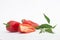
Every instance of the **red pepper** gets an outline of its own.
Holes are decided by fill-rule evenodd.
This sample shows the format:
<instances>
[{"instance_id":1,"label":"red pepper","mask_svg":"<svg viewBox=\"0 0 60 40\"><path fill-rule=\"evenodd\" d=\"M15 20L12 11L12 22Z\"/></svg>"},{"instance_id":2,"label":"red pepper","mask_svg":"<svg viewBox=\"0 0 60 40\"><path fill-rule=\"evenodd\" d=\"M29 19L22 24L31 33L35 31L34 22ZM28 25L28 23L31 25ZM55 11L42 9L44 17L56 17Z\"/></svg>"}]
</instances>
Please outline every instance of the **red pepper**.
<instances>
[{"instance_id":1,"label":"red pepper","mask_svg":"<svg viewBox=\"0 0 60 40\"><path fill-rule=\"evenodd\" d=\"M14 21L9 21L7 24L3 23L6 25L6 29L10 32L17 32L18 30L19 24L21 23Z\"/></svg>"},{"instance_id":2,"label":"red pepper","mask_svg":"<svg viewBox=\"0 0 60 40\"><path fill-rule=\"evenodd\" d=\"M32 27L36 27L35 28L39 26L38 24L30 20L22 19L22 23L24 24L28 24L32 26Z\"/></svg>"}]
</instances>

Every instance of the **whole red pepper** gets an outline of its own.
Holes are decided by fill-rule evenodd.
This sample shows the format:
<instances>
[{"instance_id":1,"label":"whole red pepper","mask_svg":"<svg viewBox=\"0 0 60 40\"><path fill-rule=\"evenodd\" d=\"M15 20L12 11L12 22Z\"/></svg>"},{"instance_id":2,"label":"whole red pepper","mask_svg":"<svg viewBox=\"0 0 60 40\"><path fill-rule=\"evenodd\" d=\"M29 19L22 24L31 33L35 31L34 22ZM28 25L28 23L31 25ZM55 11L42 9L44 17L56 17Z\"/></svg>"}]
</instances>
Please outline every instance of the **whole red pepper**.
<instances>
[{"instance_id":1,"label":"whole red pepper","mask_svg":"<svg viewBox=\"0 0 60 40\"><path fill-rule=\"evenodd\" d=\"M20 23L15 21L9 21L7 24L3 23L6 25L6 29L10 32L17 32L18 30L18 26L19 28Z\"/></svg>"}]
</instances>

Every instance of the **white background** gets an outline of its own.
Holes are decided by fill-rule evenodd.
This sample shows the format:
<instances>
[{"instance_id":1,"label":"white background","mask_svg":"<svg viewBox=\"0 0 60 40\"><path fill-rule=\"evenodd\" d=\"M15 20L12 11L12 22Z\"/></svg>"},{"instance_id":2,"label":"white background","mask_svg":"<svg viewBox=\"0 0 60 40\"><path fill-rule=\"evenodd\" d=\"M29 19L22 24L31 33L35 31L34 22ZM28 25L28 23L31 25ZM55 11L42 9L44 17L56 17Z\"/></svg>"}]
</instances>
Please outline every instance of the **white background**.
<instances>
[{"instance_id":1,"label":"white background","mask_svg":"<svg viewBox=\"0 0 60 40\"><path fill-rule=\"evenodd\" d=\"M60 40L60 0L0 0L0 40ZM6 26L2 24L5 23L9 21L10 20L14 20L20 22L21 22L21 19L28 19L33 21L39 24L47 23L43 15L44 12L51 20L51 25L55 26L53 25L57 24L56 28L54 29L53 30L55 34L45 33L39 34L39 31L33 32L34 33L23 34L16 32L18 33L10 33L6 31L5 27Z\"/></svg>"}]
</instances>

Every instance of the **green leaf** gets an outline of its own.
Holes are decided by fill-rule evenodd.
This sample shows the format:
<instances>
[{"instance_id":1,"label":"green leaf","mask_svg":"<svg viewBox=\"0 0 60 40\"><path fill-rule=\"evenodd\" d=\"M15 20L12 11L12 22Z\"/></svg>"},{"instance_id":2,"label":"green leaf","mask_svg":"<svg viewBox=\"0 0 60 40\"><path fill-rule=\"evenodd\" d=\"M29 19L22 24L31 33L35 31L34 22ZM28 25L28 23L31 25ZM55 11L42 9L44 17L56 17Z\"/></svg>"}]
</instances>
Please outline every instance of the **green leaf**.
<instances>
[{"instance_id":1,"label":"green leaf","mask_svg":"<svg viewBox=\"0 0 60 40\"><path fill-rule=\"evenodd\" d=\"M45 31L49 33L53 33L52 29L50 28L46 28Z\"/></svg>"},{"instance_id":2,"label":"green leaf","mask_svg":"<svg viewBox=\"0 0 60 40\"><path fill-rule=\"evenodd\" d=\"M42 33L43 31L43 29L40 29L42 30L38 33Z\"/></svg>"},{"instance_id":3,"label":"green leaf","mask_svg":"<svg viewBox=\"0 0 60 40\"><path fill-rule=\"evenodd\" d=\"M45 28L41 28L39 33L41 33L45 32Z\"/></svg>"},{"instance_id":4,"label":"green leaf","mask_svg":"<svg viewBox=\"0 0 60 40\"><path fill-rule=\"evenodd\" d=\"M53 28L55 28L57 26L55 25Z\"/></svg>"},{"instance_id":5,"label":"green leaf","mask_svg":"<svg viewBox=\"0 0 60 40\"><path fill-rule=\"evenodd\" d=\"M48 23L50 23L50 19L44 14L43 14Z\"/></svg>"},{"instance_id":6,"label":"green leaf","mask_svg":"<svg viewBox=\"0 0 60 40\"><path fill-rule=\"evenodd\" d=\"M52 28L52 26L48 24L43 24L39 26L35 29L47 28Z\"/></svg>"},{"instance_id":7,"label":"green leaf","mask_svg":"<svg viewBox=\"0 0 60 40\"><path fill-rule=\"evenodd\" d=\"M39 26L35 29L40 29L40 32L38 33L48 32L49 33L53 33L52 29L53 27L51 25L47 24L43 24ZM54 27L55 27L55 26L54 25Z\"/></svg>"}]
</instances>

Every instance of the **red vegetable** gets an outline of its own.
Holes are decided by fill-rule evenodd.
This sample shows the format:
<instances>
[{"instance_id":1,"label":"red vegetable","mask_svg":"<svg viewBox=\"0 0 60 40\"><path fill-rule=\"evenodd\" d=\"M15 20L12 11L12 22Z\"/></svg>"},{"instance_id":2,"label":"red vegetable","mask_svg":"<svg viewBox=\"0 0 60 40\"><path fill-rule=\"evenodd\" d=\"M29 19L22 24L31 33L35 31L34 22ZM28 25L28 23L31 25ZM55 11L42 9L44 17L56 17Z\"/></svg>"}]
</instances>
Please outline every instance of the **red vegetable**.
<instances>
[{"instance_id":1,"label":"red vegetable","mask_svg":"<svg viewBox=\"0 0 60 40\"><path fill-rule=\"evenodd\" d=\"M18 32L23 33L28 33L36 31L35 30L35 28L30 25L26 24L20 24L19 29L18 27Z\"/></svg>"},{"instance_id":2,"label":"red vegetable","mask_svg":"<svg viewBox=\"0 0 60 40\"><path fill-rule=\"evenodd\" d=\"M28 24L32 26L32 27L36 27L35 28L39 26L38 24L30 20L22 19L22 23L24 24Z\"/></svg>"},{"instance_id":3,"label":"red vegetable","mask_svg":"<svg viewBox=\"0 0 60 40\"><path fill-rule=\"evenodd\" d=\"M6 25L6 29L10 32L17 32L18 30L19 24L21 23L14 21L9 21L7 24L3 23Z\"/></svg>"}]
</instances>

